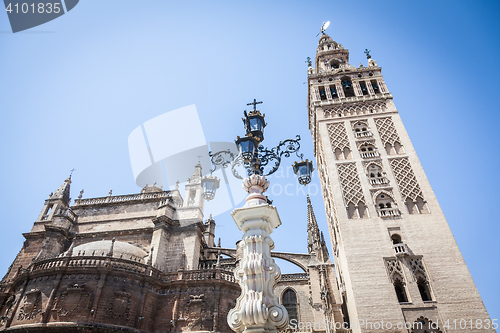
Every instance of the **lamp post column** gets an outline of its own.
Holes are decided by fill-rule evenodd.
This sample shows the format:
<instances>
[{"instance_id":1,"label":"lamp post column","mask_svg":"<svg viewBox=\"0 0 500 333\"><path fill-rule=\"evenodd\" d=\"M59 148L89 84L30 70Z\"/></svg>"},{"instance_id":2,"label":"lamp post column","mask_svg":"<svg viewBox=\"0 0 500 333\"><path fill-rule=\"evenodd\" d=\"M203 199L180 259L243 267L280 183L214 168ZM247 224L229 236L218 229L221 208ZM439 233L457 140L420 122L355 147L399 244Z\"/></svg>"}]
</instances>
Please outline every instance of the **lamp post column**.
<instances>
[{"instance_id":1,"label":"lamp post column","mask_svg":"<svg viewBox=\"0 0 500 333\"><path fill-rule=\"evenodd\" d=\"M238 227L244 234L239 245L242 251L242 258L235 272L235 277L241 288L241 294L237 300L235 308L229 311L227 321L232 330L239 333L271 333L283 328L288 324L288 315L286 310L279 302L278 298L274 293L274 288L281 275L280 269L271 257L271 251L275 247L270 235L281 223L278 213L275 207L268 204L267 199L262 193L266 191L270 183L261 175L254 174L243 180L243 188L249 193L244 206L233 211L232 215Z\"/></svg>"}]
</instances>

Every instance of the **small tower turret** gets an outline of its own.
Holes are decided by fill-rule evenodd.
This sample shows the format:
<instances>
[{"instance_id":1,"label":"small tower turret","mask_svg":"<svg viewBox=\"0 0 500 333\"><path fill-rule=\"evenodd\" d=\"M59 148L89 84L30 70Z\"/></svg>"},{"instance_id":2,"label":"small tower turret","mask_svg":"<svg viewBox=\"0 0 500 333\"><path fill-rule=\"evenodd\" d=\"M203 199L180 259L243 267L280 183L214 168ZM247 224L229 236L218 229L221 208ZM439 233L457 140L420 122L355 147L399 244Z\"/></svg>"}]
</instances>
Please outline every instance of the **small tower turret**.
<instances>
[{"instance_id":1,"label":"small tower turret","mask_svg":"<svg viewBox=\"0 0 500 333\"><path fill-rule=\"evenodd\" d=\"M44 230L43 225L47 224L53 220L55 214L62 208L68 208L70 201L70 192L71 176L69 176L57 190L49 195L48 199L46 199L45 203L38 218L35 223L31 231L31 232L42 231Z\"/></svg>"},{"instance_id":2,"label":"small tower turret","mask_svg":"<svg viewBox=\"0 0 500 333\"><path fill-rule=\"evenodd\" d=\"M70 200L70 192L71 176L69 176L57 190L49 195L49 197L45 202L43 209L33 227L31 232L45 232L44 240L40 249L35 259L41 259L54 257L62 253L71 243L71 239L70 232L76 219L76 215L69 206Z\"/></svg>"},{"instance_id":3,"label":"small tower turret","mask_svg":"<svg viewBox=\"0 0 500 333\"><path fill-rule=\"evenodd\" d=\"M187 184L185 186L185 194L183 206L184 208L191 207L200 207L201 211L203 211L204 204L203 197L203 189L201 184L202 176L202 168L199 162L195 167L195 169L192 175L188 180Z\"/></svg>"}]
</instances>

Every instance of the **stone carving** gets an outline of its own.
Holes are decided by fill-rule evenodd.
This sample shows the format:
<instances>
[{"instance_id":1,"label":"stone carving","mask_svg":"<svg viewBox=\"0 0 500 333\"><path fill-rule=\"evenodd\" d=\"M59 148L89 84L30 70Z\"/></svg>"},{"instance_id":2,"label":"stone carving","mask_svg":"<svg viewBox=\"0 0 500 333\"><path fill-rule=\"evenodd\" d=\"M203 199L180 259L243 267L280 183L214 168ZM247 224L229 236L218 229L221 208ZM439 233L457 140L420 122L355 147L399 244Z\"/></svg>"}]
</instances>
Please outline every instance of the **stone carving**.
<instances>
[{"instance_id":1,"label":"stone carving","mask_svg":"<svg viewBox=\"0 0 500 333\"><path fill-rule=\"evenodd\" d=\"M90 309L92 298L92 293L85 290L85 285L72 284L68 287L66 291L63 292L55 302L54 310L62 317L69 316L76 313L83 311L89 311Z\"/></svg>"},{"instance_id":2,"label":"stone carving","mask_svg":"<svg viewBox=\"0 0 500 333\"><path fill-rule=\"evenodd\" d=\"M400 263L397 259L386 259L386 264L390 279L393 284L396 280L400 280L402 283L403 281L403 276L404 276Z\"/></svg>"},{"instance_id":3,"label":"stone carving","mask_svg":"<svg viewBox=\"0 0 500 333\"><path fill-rule=\"evenodd\" d=\"M393 122L392 121L391 117L387 117L383 118L376 118L375 123L381 139L384 145L388 143L392 146L394 146L394 143L397 142L401 144L401 141L399 137Z\"/></svg>"},{"instance_id":4,"label":"stone carving","mask_svg":"<svg viewBox=\"0 0 500 333\"><path fill-rule=\"evenodd\" d=\"M186 326L183 330L191 331L195 331L212 330L212 327L207 327L206 328L207 324L211 324L211 319L213 319L213 301L209 301L205 299L205 294L201 294L197 295L189 295L186 306L183 311L181 319L186 321Z\"/></svg>"},{"instance_id":5,"label":"stone carving","mask_svg":"<svg viewBox=\"0 0 500 333\"><path fill-rule=\"evenodd\" d=\"M340 115L342 116L361 115L375 113L382 113L387 110L385 101L378 101L374 102L355 103L347 104L340 104L328 109L325 109L324 112L325 117L332 117Z\"/></svg>"},{"instance_id":6,"label":"stone carving","mask_svg":"<svg viewBox=\"0 0 500 333\"><path fill-rule=\"evenodd\" d=\"M27 320L31 320L35 318L39 314L43 316L41 301L41 294L40 290L36 289L32 289L26 293L24 298L23 303L17 318L20 321Z\"/></svg>"},{"instance_id":7,"label":"stone carving","mask_svg":"<svg viewBox=\"0 0 500 333\"><path fill-rule=\"evenodd\" d=\"M418 196L423 199L423 195L419 185L411 167L409 160L406 156L402 158L397 158L390 160L390 164L394 175L398 184L404 202L408 198L412 199L412 201L416 201Z\"/></svg>"},{"instance_id":8,"label":"stone carving","mask_svg":"<svg viewBox=\"0 0 500 333\"><path fill-rule=\"evenodd\" d=\"M409 261L412 272L416 281L420 277L427 281L427 275L421 258L410 258Z\"/></svg>"},{"instance_id":9,"label":"stone carving","mask_svg":"<svg viewBox=\"0 0 500 333\"><path fill-rule=\"evenodd\" d=\"M4 314L4 315L0 317L0 326L3 326L7 321L10 317L12 310L13 307L15 303L16 298L15 295L11 295L7 300L5 303L5 306L7 309Z\"/></svg>"},{"instance_id":10,"label":"stone carving","mask_svg":"<svg viewBox=\"0 0 500 333\"><path fill-rule=\"evenodd\" d=\"M109 317L118 319L129 320L129 316L131 301L131 294L122 289L121 291L116 291L110 301L108 308L106 312L106 317Z\"/></svg>"},{"instance_id":11,"label":"stone carving","mask_svg":"<svg viewBox=\"0 0 500 333\"><path fill-rule=\"evenodd\" d=\"M267 200L260 198L261 194L267 187L269 183L263 176L257 176L259 180L257 184L251 177L245 179L244 184L251 183L255 185L248 189L249 194L245 206L234 210L232 215L238 227L244 234L238 245L242 254L241 260L233 273L241 289L241 293L236 302L236 306L228 312L227 322L232 330L239 333L246 330L259 331L275 331L283 328L287 325L288 317L287 311L283 305L279 304L279 299L274 293L274 288L281 275L280 269L271 257L271 251L274 247L274 243L269 234L281 224L276 208L267 204ZM249 190L254 187L255 191Z\"/></svg>"},{"instance_id":12,"label":"stone carving","mask_svg":"<svg viewBox=\"0 0 500 333\"><path fill-rule=\"evenodd\" d=\"M267 198L261 193L265 192L268 188L270 183L265 177L261 175L254 174L244 179L242 186L249 195L247 196L245 206L247 207L262 204L267 202Z\"/></svg>"},{"instance_id":13,"label":"stone carving","mask_svg":"<svg viewBox=\"0 0 500 333\"><path fill-rule=\"evenodd\" d=\"M360 202L366 203L362 190L355 163L344 163L342 164L338 164L338 171L341 185L346 206L350 203L356 205Z\"/></svg>"},{"instance_id":14,"label":"stone carving","mask_svg":"<svg viewBox=\"0 0 500 333\"><path fill-rule=\"evenodd\" d=\"M286 310L279 302L273 291L274 287L281 275L279 268L270 255L270 249L275 247L271 238L260 235L251 235L243 238L241 242L244 253L243 258L235 272L236 279L242 288L241 296L238 297L236 307L228 312L228 324L235 332L242 332L248 326L253 328L271 326L278 328L284 327L287 323L288 315Z\"/></svg>"},{"instance_id":15,"label":"stone carving","mask_svg":"<svg viewBox=\"0 0 500 333\"><path fill-rule=\"evenodd\" d=\"M350 146L346 130L344 123L339 122L341 123L328 124L328 131L332 148L333 150L337 149L344 150L344 148L349 148L350 150Z\"/></svg>"}]
</instances>

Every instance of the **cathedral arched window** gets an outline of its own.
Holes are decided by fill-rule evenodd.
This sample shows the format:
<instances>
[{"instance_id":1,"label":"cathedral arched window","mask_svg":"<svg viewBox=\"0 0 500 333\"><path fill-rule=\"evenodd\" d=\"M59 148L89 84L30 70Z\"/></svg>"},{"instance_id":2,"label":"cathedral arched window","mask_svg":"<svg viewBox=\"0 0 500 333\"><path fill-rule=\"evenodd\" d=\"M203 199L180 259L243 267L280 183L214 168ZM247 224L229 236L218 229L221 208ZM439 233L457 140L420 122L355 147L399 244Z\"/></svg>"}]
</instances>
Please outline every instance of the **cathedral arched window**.
<instances>
[{"instance_id":1,"label":"cathedral arched window","mask_svg":"<svg viewBox=\"0 0 500 333\"><path fill-rule=\"evenodd\" d=\"M376 94L380 93L380 89L376 80L371 80L371 83L373 90L375 93Z\"/></svg>"},{"instance_id":2,"label":"cathedral arched window","mask_svg":"<svg viewBox=\"0 0 500 333\"><path fill-rule=\"evenodd\" d=\"M286 309L288 313L289 319L290 321L294 319L298 322L298 303L297 296L294 290L290 289L288 289L283 293L282 298L282 304Z\"/></svg>"},{"instance_id":3,"label":"cathedral arched window","mask_svg":"<svg viewBox=\"0 0 500 333\"><path fill-rule=\"evenodd\" d=\"M336 69L340 68L340 62L337 60L335 59L331 61L330 64L330 65L332 69Z\"/></svg>"},{"instance_id":4,"label":"cathedral arched window","mask_svg":"<svg viewBox=\"0 0 500 333\"><path fill-rule=\"evenodd\" d=\"M341 79L341 83L345 97L351 97L355 96L354 90L351 79L349 77L345 77Z\"/></svg>"}]
</instances>

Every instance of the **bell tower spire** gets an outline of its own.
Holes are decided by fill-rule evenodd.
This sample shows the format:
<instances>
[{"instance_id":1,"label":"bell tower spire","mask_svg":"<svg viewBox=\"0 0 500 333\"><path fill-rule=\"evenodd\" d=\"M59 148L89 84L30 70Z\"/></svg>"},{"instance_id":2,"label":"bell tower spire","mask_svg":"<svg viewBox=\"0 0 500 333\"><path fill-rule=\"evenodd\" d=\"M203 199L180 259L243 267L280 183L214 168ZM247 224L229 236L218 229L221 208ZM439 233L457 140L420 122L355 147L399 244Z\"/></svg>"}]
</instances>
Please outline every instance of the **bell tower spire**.
<instances>
[{"instance_id":1,"label":"bell tower spire","mask_svg":"<svg viewBox=\"0 0 500 333\"><path fill-rule=\"evenodd\" d=\"M366 49L367 65L353 66L349 64L349 51L323 33L319 39L314 68L308 64L308 105L309 127L312 135L327 216L340 292L343 300L342 307L346 322L358 322L358 327L353 327L353 333L371 332L371 328L359 326L359 322L426 322L445 322L460 318L465 321L491 322L421 165L382 75L382 69ZM308 247L310 253L324 244L319 233L308 197ZM446 244L446 251L436 251L436 243ZM467 308L449 307L448 304L467 304ZM426 331L435 331L427 326Z\"/></svg>"}]
</instances>

